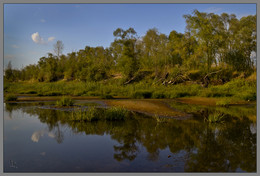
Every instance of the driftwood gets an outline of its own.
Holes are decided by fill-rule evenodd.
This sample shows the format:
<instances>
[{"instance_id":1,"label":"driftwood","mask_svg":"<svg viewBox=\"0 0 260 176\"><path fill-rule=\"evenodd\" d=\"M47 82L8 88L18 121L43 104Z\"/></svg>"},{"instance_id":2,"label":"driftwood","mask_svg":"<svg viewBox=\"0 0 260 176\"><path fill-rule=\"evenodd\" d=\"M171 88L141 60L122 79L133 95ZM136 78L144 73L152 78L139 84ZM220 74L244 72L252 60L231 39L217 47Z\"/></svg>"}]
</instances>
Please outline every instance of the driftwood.
<instances>
[{"instance_id":1,"label":"driftwood","mask_svg":"<svg viewBox=\"0 0 260 176\"><path fill-rule=\"evenodd\" d=\"M131 79L124 83L125 85L130 83L135 80L137 76L132 77Z\"/></svg>"},{"instance_id":2,"label":"driftwood","mask_svg":"<svg viewBox=\"0 0 260 176\"><path fill-rule=\"evenodd\" d=\"M168 73L165 75L166 76L162 78L157 81L158 82L160 81L164 85L172 84L173 85L181 82L192 81L190 77L187 75L183 76L185 75L181 74L177 75L174 79L170 80L167 81ZM219 70L214 72L209 73L202 78L201 81L195 83L199 84L204 87L208 87L208 86L210 82L210 75L215 74L222 71L223 70ZM223 83L223 80L222 81Z\"/></svg>"},{"instance_id":3,"label":"driftwood","mask_svg":"<svg viewBox=\"0 0 260 176\"><path fill-rule=\"evenodd\" d=\"M138 81L142 79L147 75L151 73L148 71L143 71L138 73L123 84L125 84L125 85L133 82L134 81Z\"/></svg>"},{"instance_id":4,"label":"driftwood","mask_svg":"<svg viewBox=\"0 0 260 176\"><path fill-rule=\"evenodd\" d=\"M207 74L203 79L203 81L204 87L208 87L208 85L210 81L210 80L209 76L213 74L215 74L223 70L217 70L219 71L212 72Z\"/></svg>"}]
</instances>

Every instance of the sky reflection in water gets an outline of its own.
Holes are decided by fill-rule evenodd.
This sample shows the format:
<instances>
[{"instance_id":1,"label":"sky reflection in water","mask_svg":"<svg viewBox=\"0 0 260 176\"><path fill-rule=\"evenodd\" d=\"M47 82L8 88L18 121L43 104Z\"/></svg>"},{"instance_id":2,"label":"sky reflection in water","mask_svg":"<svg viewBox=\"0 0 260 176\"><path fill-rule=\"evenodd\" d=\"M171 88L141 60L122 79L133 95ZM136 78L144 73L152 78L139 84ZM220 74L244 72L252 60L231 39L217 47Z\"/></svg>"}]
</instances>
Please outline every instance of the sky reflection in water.
<instances>
[{"instance_id":1,"label":"sky reflection in water","mask_svg":"<svg viewBox=\"0 0 260 176\"><path fill-rule=\"evenodd\" d=\"M103 121L80 123L67 120L71 112L55 110L43 109L34 104L18 103L20 104L6 104L4 114L4 172L256 172L256 123L243 115L243 112L239 118L227 114L228 120L222 124L211 124L204 121L203 118L211 113L212 109L194 110L194 117L188 120L174 120L164 123L160 123L151 118L139 115L133 116L132 118L119 122L109 122ZM248 115L254 115L256 111L255 107L248 107L244 109ZM182 108L186 109L183 104Z\"/></svg>"}]
</instances>

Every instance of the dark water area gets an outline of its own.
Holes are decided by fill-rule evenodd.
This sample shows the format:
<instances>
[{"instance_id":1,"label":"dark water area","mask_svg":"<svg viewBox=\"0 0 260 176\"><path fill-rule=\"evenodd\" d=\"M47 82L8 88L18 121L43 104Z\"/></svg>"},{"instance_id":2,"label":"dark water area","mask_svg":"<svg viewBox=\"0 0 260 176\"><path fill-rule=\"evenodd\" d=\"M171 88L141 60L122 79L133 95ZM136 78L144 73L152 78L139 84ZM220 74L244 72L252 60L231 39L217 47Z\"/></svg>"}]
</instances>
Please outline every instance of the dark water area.
<instances>
[{"instance_id":1,"label":"dark water area","mask_svg":"<svg viewBox=\"0 0 260 176\"><path fill-rule=\"evenodd\" d=\"M4 108L4 172L256 172L256 120L251 117L256 117L256 106L224 108L187 106L182 104L172 104L172 107L186 112L192 114L192 118L185 120L172 120L160 122L153 118L139 114L135 114L123 121L111 122L112 121L79 122L68 120L72 111L43 108L43 103L5 103ZM209 123L204 119L216 110L225 114L225 121L222 123Z\"/></svg>"}]
</instances>

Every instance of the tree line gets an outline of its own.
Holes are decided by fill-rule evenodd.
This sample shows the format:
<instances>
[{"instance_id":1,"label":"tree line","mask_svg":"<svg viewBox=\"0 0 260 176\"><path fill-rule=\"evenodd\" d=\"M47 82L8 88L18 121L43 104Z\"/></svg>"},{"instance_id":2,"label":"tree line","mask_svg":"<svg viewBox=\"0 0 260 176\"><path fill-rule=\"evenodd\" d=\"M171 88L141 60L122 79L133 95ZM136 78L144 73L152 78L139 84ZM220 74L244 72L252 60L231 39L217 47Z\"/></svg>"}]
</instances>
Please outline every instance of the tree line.
<instances>
[{"instance_id":1,"label":"tree line","mask_svg":"<svg viewBox=\"0 0 260 176\"><path fill-rule=\"evenodd\" d=\"M168 35L161 33L155 28L148 30L144 36L139 37L134 29L130 28L125 30L120 28L116 29L113 33L115 38L109 47L105 48L101 46L95 47L88 46L76 52L72 52L65 55L62 54L63 44L60 40L54 46L55 54L49 53L47 57L41 57L37 64L30 64L21 69L13 69L10 62L5 70L4 79L9 81L28 80L36 80L40 82L51 82L63 79L69 80L92 81L99 81L111 77L111 75L120 74L126 80L132 78L139 71L147 70L152 72L158 79L164 73L176 68L181 68L184 70L202 70L206 73L210 73L213 68L227 69L239 72L252 72L255 68L256 60L254 56L256 53L256 15L250 15L239 19L233 14L223 13L219 15L212 13L205 13L194 10L192 15L184 15L186 22L186 29L184 33L180 33L174 30Z\"/></svg>"}]
</instances>

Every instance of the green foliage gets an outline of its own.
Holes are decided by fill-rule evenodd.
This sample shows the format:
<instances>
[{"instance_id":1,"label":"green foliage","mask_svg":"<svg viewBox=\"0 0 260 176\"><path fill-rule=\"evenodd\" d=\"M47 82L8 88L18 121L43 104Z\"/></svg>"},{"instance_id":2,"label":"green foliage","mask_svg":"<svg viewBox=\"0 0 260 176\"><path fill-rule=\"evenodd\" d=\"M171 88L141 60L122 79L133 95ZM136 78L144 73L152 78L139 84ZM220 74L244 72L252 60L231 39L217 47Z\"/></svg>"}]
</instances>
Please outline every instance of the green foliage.
<instances>
[{"instance_id":1,"label":"green foliage","mask_svg":"<svg viewBox=\"0 0 260 176\"><path fill-rule=\"evenodd\" d=\"M209 75L212 85L223 84L231 80L236 76L231 73L236 72L238 75L245 72L245 75L251 74L256 68L255 61L252 57L256 52L256 15L251 15L238 19L232 13L231 15L224 13L220 15L218 14L201 12L194 10L192 14L184 15L187 29L184 33L179 33L173 30L168 34L162 34L156 28L148 29L144 36L137 37L136 31L131 27L125 30L118 28L113 32L115 39L108 48L87 46L83 49L62 56L63 45L61 41L57 41L54 47L56 55L49 53L47 57L41 57L37 64L30 64L19 70L12 68L11 62L8 63L4 76L4 81L15 82L22 81L43 82L48 83L62 80L67 81L80 81L84 83L77 83L79 87L72 91L67 90L62 87L62 83L56 85L61 86L61 89L44 87L35 89L27 89L35 91L41 95L53 95L52 92L61 92L62 95L82 95L87 94L92 91L101 91L97 84L113 78L113 74L124 75L118 82L123 81L122 83L137 77L139 81L151 81L155 82L162 79L162 75L168 74L169 78L173 80L178 84L184 82L180 76L181 75L191 81L201 82L206 73L210 73L217 70L222 70L220 73ZM146 77L140 78L138 75L140 70L146 70L150 72L150 80ZM203 96L218 97L232 95L228 93L212 94L210 91ZM178 92L173 96L178 97L193 95L194 93L188 93ZM88 83L93 84L97 89L88 88ZM118 91L124 92L124 89L133 89L126 86ZM28 90L21 90L22 93ZM134 80L129 84L134 84ZM5 92L8 89L4 87ZM110 90L114 93L117 91ZM126 93L137 90L132 90Z\"/></svg>"},{"instance_id":2,"label":"green foliage","mask_svg":"<svg viewBox=\"0 0 260 176\"><path fill-rule=\"evenodd\" d=\"M127 117L129 112L126 110L122 108L114 107L106 109L103 109L94 107L90 107L86 110L82 109L79 108L74 110L74 112L72 112L70 119L74 121L86 121L90 122L100 120L114 121L123 120Z\"/></svg>"},{"instance_id":3,"label":"green foliage","mask_svg":"<svg viewBox=\"0 0 260 176\"><path fill-rule=\"evenodd\" d=\"M226 99L222 99L216 102L216 105L219 106L228 107L230 105L231 101L230 99L224 98Z\"/></svg>"},{"instance_id":4,"label":"green foliage","mask_svg":"<svg viewBox=\"0 0 260 176\"><path fill-rule=\"evenodd\" d=\"M151 98L152 96L152 92L150 91L136 91L130 96L133 98L141 99L146 98Z\"/></svg>"},{"instance_id":5,"label":"green foliage","mask_svg":"<svg viewBox=\"0 0 260 176\"><path fill-rule=\"evenodd\" d=\"M100 97L103 99L113 99L115 98L111 95L109 94L105 94Z\"/></svg>"},{"instance_id":6,"label":"green foliage","mask_svg":"<svg viewBox=\"0 0 260 176\"><path fill-rule=\"evenodd\" d=\"M190 79L196 81L194 80L198 80L202 79L203 73L204 75L203 71L199 70L190 70L189 72L188 70L188 75Z\"/></svg>"},{"instance_id":7,"label":"green foliage","mask_svg":"<svg viewBox=\"0 0 260 176\"><path fill-rule=\"evenodd\" d=\"M158 99L165 98L166 98L166 93L163 91L154 91L152 94L152 98Z\"/></svg>"},{"instance_id":8,"label":"green foliage","mask_svg":"<svg viewBox=\"0 0 260 176\"><path fill-rule=\"evenodd\" d=\"M191 96L197 96L199 93L201 89L202 88L198 85L188 85L181 84L173 86L171 90L169 92L169 98L177 98Z\"/></svg>"},{"instance_id":9,"label":"green foliage","mask_svg":"<svg viewBox=\"0 0 260 176\"><path fill-rule=\"evenodd\" d=\"M129 112L125 109L124 108L112 107L113 108L109 108L105 110L105 115L104 115L106 120L110 121L123 120L126 118Z\"/></svg>"},{"instance_id":10,"label":"green foliage","mask_svg":"<svg viewBox=\"0 0 260 176\"><path fill-rule=\"evenodd\" d=\"M13 94L9 94L5 96L5 101L16 101L17 100L17 96Z\"/></svg>"},{"instance_id":11,"label":"green foliage","mask_svg":"<svg viewBox=\"0 0 260 176\"><path fill-rule=\"evenodd\" d=\"M59 106L73 106L74 102L70 97L62 97L60 100L56 101L56 105Z\"/></svg>"},{"instance_id":12,"label":"green foliage","mask_svg":"<svg viewBox=\"0 0 260 176\"><path fill-rule=\"evenodd\" d=\"M225 114L224 116L224 114L217 111L216 112L209 114L206 120L207 122L212 123L223 123L224 121Z\"/></svg>"},{"instance_id":13,"label":"green foliage","mask_svg":"<svg viewBox=\"0 0 260 176\"><path fill-rule=\"evenodd\" d=\"M37 91L33 90L29 90L25 92L21 92L21 93L26 94L37 94Z\"/></svg>"},{"instance_id":14,"label":"green foliage","mask_svg":"<svg viewBox=\"0 0 260 176\"><path fill-rule=\"evenodd\" d=\"M241 94L236 94L235 97L236 97L243 100L250 101L256 101L257 95L256 96L256 91L247 91L243 92L239 93Z\"/></svg>"}]
</instances>

